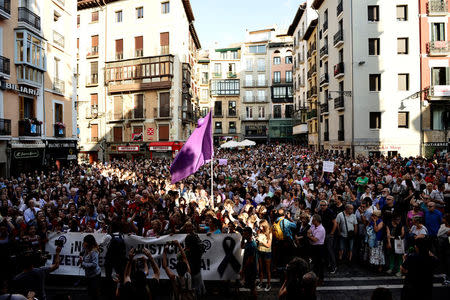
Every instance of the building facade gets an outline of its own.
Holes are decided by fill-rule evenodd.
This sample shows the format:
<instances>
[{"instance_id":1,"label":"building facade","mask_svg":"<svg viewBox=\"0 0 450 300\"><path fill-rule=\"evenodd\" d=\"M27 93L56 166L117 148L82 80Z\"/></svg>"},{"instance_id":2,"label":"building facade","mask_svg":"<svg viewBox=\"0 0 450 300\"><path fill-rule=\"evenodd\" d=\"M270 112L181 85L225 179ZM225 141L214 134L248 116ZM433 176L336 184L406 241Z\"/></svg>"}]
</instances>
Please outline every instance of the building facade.
<instances>
[{"instance_id":1,"label":"building facade","mask_svg":"<svg viewBox=\"0 0 450 300\"><path fill-rule=\"evenodd\" d=\"M425 0L420 2L419 12L420 20L420 27L421 87L420 97L415 98L408 101L411 105L420 106L422 111L422 125L423 133L421 141L422 149L423 156L431 157L435 154L448 151L450 139L448 132L450 128L450 79L449 64L450 60L449 53L449 18L448 1Z\"/></svg>"},{"instance_id":2,"label":"building facade","mask_svg":"<svg viewBox=\"0 0 450 300\"><path fill-rule=\"evenodd\" d=\"M116 158L156 157L161 156L174 157L180 146L180 142L185 141L195 127L198 111L198 84L194 66L197 62L197 53L200 48L200 43L193 24L194 17L189 0L165 1L138 1L122 0L96 1L83 0L78 2L78 13L79 73L88 75L80 77L78 95L80 105L79 126L82 158L90 161L99 159L103 161Z\"/></svg>"},{"instance_id":3,"label":"building facade","mask_svg":"<svg viewBox=\"0 0 450 300\"><path fill-rule=\"evenodd\" d=\"M319 54L320 58L318 70L322 76L318 93L321 106L320 121L320 148L347 155L394 155L400 152L403 156L420 155L420 108L418 103L405 100L420 90L419 34L413 28L418 28L418 1L372 1L368 3L364 1L347 1L315 0L311 6L318 11L318 48L328 50ZM322 79L326 80L326 73L330 79L325 83ZM386 30L393 27L396 30Z\"/></svg>"},{"instance_id":4,"label":"building facade","mask_svg":"<svg viewBox=\"0 0 450 300\"><path fill-rule=\"evenodd\" d=\"M271 113L269 119L269 137L270 141L277 141L292 142L293 136L292 130L293 126L294 103L293 98L293 66L292 37L281 33L269 42L268 48L270 75L270 83L271 105L270 109Z\"/></svg>"},{"instance_id":5,"label":"building facade","mask_svg":"<svg viewBox=\"0 0 450 300\"><path fill-rule=\"evenodd\" d=\"M240 141L242 137L241 132L241 125L239 121L239 112L241 109L241 103L240 99L241 93L241 83L240 79L241 69L241 45L233 45L226 48L219 48L210 50L209 54L210 62L210 72L211 76L209 82L209 89L211 102L213 106L213 114L214 130L213 128L214 143L217 145L230 140Z\"/></svg>"},{"instance_id":6,"label":"building facade","mask_svg":"<svg viewBox=\"0 0 450 300\"><path fill-rule=\"evenodd\" d=\"M75 41L73 29L75 25L76 3L62 0L27 0L13 1L5 0L0 2L0 56L1 60L0 69L1 84L0 101L0 176L15 175L44 167L64 164L75 159L77 150L75 105L76 95L74 82L75 64Z\"/></svg>"},{"instance_id":7,"label":"building facade","mask_svg":"<svg viewBox=\"0 0 450 300\"><path fill-rule=\"evenodd\" d=\"M271 39L275 34L275 29L271 28L262 30L246 32L246 40L242 45L242 56L241 89L241 99L242 103L240 116L241 122L241 131L244 138L254 140L258 142L265 142L268 138L268 133L270 109L270 100L269 96L270 92L269 84L270 72L270 65L268 51L268 45Z\"/></svg>"},{"instance_id":8,"label":"building facade","mask_svg":"<svg viewBox=\"0 0 450 300\"><path fill-rule=\"evenodd\" d=\"M317 19L317 15L316 11L312 9L311 5L314 0L308 0L304 3L300 4L295 16L288 30L288 35L293 36L293 70L294 106L293 129L294 143L306 146L308 145L307 103L307 88L306 84L307 80L307 43L303 40L303 36L313 20Z\"/></svg>"}]
</instances>

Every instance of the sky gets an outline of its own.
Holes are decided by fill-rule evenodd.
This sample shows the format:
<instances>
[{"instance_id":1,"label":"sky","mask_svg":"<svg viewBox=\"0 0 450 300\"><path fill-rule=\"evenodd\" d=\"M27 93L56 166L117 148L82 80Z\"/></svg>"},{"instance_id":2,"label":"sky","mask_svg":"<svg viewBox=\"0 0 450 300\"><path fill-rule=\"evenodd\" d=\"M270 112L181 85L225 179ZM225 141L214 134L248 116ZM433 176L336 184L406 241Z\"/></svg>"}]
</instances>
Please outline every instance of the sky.
<instances>
[{"instance_id":1,"label":"sky","mask_svg":"<svg viewBox=\"0 0 450 300\"><path fill-rule=\"evenodd\" d=\"M223 47L233 43L244 41L246 29L253 30L266 28L275 24L282 28L288 28L292 21L296 13L299 4L304 2L304 0L191 0L191 5L194 13L195 21L195 26L203 49L207 49L214 46L216 41L219 47Z\"/></svg>"}]
</instances>

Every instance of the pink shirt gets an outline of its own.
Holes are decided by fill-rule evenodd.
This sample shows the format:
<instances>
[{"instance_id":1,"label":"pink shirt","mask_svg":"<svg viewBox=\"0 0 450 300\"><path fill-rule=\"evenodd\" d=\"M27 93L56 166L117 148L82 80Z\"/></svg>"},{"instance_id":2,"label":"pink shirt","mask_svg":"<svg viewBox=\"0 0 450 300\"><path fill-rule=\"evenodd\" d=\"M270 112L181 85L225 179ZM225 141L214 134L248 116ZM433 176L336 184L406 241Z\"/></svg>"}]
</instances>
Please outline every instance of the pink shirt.
<instances>
[{"instance_id":1,"label":"pink shirt","mask_svg":"<svg viewBox=\"0 0 450 300\"><path fill-rule=\"evenodd\" d=\"M311 245L323 245L324 243L326 232L321 223L317 228L315 225L311 225L311 230L313 237L314 237L319 240L315 242L313 242L311 240Z\"/></svg>"}]
</instances>

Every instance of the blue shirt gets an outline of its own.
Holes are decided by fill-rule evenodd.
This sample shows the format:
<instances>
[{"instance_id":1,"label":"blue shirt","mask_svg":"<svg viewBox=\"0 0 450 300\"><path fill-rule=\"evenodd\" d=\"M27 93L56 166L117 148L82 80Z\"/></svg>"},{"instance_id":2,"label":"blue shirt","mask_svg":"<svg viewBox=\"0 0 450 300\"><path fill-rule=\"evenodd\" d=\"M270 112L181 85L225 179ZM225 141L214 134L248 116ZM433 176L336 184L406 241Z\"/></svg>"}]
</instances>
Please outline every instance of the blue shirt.
<instances>
[{"instance_id":1,"label":"blue shirt","mask_svg":"<svg viewBox=\"0 0 450 300\"><path fill-rule=\"evenodd\" d=\"M429 235L433 236L437 236L438 231L441 223L442 223L442 213L439 211L435 209L433 210L435 211L431 212L427 209L426 211L425 209L425 225L428 231Z\"/></svg>"},{"instance_id":2,"label":"blue shirt","mask_svg":"<svg viewBox=\"0 0 450 300\"><path fill-rule=\"evenodd\" d=\"M275 221L278 222L279 222L280 219L283 218L283 219L280 224L281 229L282 229L284 236L290 239L293 239L292 232L292 231L296 229L297 225L296 223L292 222L285 218L284 217L280 217Z\"/></svg>"}]
</instances>

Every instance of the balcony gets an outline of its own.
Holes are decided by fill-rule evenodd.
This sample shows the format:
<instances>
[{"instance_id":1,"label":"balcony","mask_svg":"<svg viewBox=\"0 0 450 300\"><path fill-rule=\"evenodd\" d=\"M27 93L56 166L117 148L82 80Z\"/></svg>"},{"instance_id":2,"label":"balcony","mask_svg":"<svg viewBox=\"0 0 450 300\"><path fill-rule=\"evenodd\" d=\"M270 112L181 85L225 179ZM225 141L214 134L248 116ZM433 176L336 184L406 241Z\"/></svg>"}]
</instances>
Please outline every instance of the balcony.
<instances>
[{"instance_id":1,"label":"balcony","mask_svg":"<svg viewBox=\"0 0 450 300\"><path fill-rule=\"evenodd\" d=\"M59 46L59 47L64 48L65 44L65 40L64 36L59 33L55 31L53 31L53 43L54 43Z\"/></svg>"},{"instance_id":2,"label":"balcony","mask_svg":"<svg viewBox=\"0 0 450 300\"><path fill-rule=\"evenodd\" d=\"M65 137L65 126L60 123L57 123L53 125L54 129L54 137Z\"/></svg>"},{"instance_id":3,"label":"balcony","mask_svg":"<svg viewBox=\"0 0 450 300\"><path fill-rule=\"evenodd\" d=\"M241 115L240 119L242 120L240 121L248 121L269 120L270 115L266 114L259 116L256 112L256 114L249 115L245 114Z\"/></svg>"},{"instance_id":4,"label":"balcony","mask_svg":"<svg viewBox=\"0 0 450 300\"><path fill-rule=\"evenodd\" d=\"M440 15L444 16L448 14L448 1L446 0L429 0L427 4L427 9L428 15L433 16L440 16Z\"/></svg>"},{"instance_id":5,"label":"balcony","mask_svg":"<svg viewBox=\"0 0 450 300\"><path fill-rule=\"evenodd\" d=\"M42 122L38 121L34 119L27 119L23 120L19 120L18 122L19 128L19 136L41 136L41 132Z\"/></svg>"},{"instance_id":6,"label":"balcony","mask_svg":"<svg viewBox=\"0 0 450 300\"><path fill-rule=\"evenodd\" d=\"M117 93L147 90L170 89L172 85L174 55L165 55L163 56L156 56L128 59L119 61L107 62L105 64L105 84L107 85L109 93Z\"/></svg>"},{"instance_id":7,"label":"balcony","mask_svg":"<svg viewBox=\"0 0 450 300\"><path fill-rule=\"evenodd\" d=\"M333 39L334 41L334 47L338 47L342 45L344 42L344 38L343 31L342 29L340 30L335 34Z\"/></svg>"},{"instance_id":8,"label":"balcony","mask_svg":"<svg viewBox=\"0 0 450 300\"><path fill-rule=\"evenodd\" d=\"M319 80L320 86L320 87L327 86L329 82L329 78L328 73L325 73L320 76L320 82Z\"/></svg>"},{"instance_id":9,"label":"balcony","mask_svg":"<svg viewBox=\"0 0 450 300\"><path fill-rule=\"evenodd\" d=\"M190 105L180 106L179 109L181 112L181 118L183 123L186 123L193 122L195 118L195 112L194 112L192 104Z\"/></svg>"},{"instance_id":10,"label":"balcony","mask_svg":"<svg viewBox=\"0 0 450 300\"><path fill-rule=\"evenodd\" d=\"M222 73L213 73L213 78L222 78Z\"/></svg>"},{"instance_id":11,"label":"balcony","mask_svg":"<svg viewBox=\"0 0 450 300\"><path fill-rule=\"evenodd\" d=\"M89 87L98 86L98 74L96 73L89 75L86 77L86 87Z\"/></svg>"},{"instance_id":12,"label":"balcony","mask_svg":"<svg viewBox=\"0 0 450 300\"><path fill-rule=\"evenodd\" d=\"M10 19L11 15L11 0L0 0L0 19L5 19L3 20Z\"/></svg>"},{"instance_id":13,"label":"balcony","mask_svg":"<svg viewBox=\"0 0 450 300\"><path fill-rule=\"evenodd\" d=\"M307 95L307 99L309 99L313 97L317 96L317 88L316 86L312 86L310 90L308 90Z\"/></svg>"},{"instance_id":14,"label":"balcony","mask_svg":"<svg viewBox=\"0 0 450 300\"><path fill-rule=\"evenodd\" d=\"M315 73L316 75L317 67L314 63L314 66L313 64L307 73L308 80L309 79L311 79L314 75Z\"/></svg>"},{"instance_id":15,"label":"balcony","mask_svg":"<svg viewBox=\"0 0 450 300\"><path fill-rule=\"evenodd\" d=\"M0 73L4 74L8 76L10 75L10 59L2 56L0 56Z\"/></svg>"},{"instance_id":16,"label":"balcony","mask_svg":"<svg viewBox=\"0 0 450 300\"><path fill-rule=\"evenodd\" d=\"M40 17L27 8L25 7L19 7L18 10L18 20L19 22L23 22L33 27L39 31L41 30L41 22Z\"/></svg>"},{"instance_id":17,"label":"balcony","mask_svg":"<svg viewBox=\"0 0 450 300\"><path fill-rule=\"evenodd\" d=\"M324 34L328 29L328 20L325 20L322 26L323 32Z\"/></svg>"},{"instance_id":18,"label":"balcony","mask_svg":"<svg viewBox=\"0 0 450 300\"><path fill-rule=\"evenodd\" d=\"M173 116L172 111L172 107L164 107L156 108L155 106L153 113L154 119L157 120L168 120L172 119Z\"/></svg>"},{"instance_id":19,"label":"balcony","mask_svg":"<svg viewBox=\"0 0 450 300\"><path fill-rule=\"evenodd\" d=\"M305 57L303 52L299 55L301 56L297 56L298 58L298 65L299 63L298 67L300 67L300 63L301 64L305 62Z\"/></svg>"},{"instance_id":20,"label":"balcony","mask_svg":"<svg viewBox=\"0 0 450 300\"><path fill-rule=\"evenodd\" d=\"M227 78L236 78L237 76L238 75L234 72L227 72Z\"/></svg>"},{"instance_id":21,"label":"balcony","mask_svg":"<svg viewBox=\"0 0 450 300\"><path fill-rule=\"evenodd\" d=\"M86 119L97 118L98 116L98 105L91 105L91 106L86 108Z\"/></svg>"},{"instance_id":22,"label":"balcony","mask_svg":"<svg viewBox=\"0 0 450 300\"><path fill-rule=\"evenodd\" d=\"M329 132L324 132L324 141L329 141Z\"/></svg>"},{"instance_id":23,"label":"balcony","mask_svg":"<svg viewBox=\"0 0 450 300\"><path fill-rule=\"evenodd\" d=\"M441 100L443 99L448 100L450 96L450 85L433 85L435 86L431 86L428 92L428 99L431 100Z\"/></svg>"},{"instance_id":24,"label":"balcony","mask_svg":"<svg viewBox=\"0 0 450 300\"><path fill-rule=\"evenodd\" d=\"M53 80L52 87L53 90L58 93L63 94L65 93L65 82L62 80L58 78L54 78Z\"/></svg>"},{"instance_id":25,"label":"balcony","mask_svg":"<svg viewBox=\"0 0 450 300\"><path fill-rule=\"evenodd\" d=\"M341 0L339 4L337 5L336 14L338 17L343 11L343 1Z\"/></svg>"},{"instance_id":26,"label":"balcony","mask_svg":"<svg viewBox=\"0 0 450 300\"><path fill-rule=\"evenodd\" d=\"M236 128L229 128L228 131L229 134L236 134L237 131Z\"/></svg>"},{"instance_id":27,"label":"balcony","mask_svg":"<svg viewBox=\"0 0 450 300\"><path fill-rule=\"evenodd\" d=\"M0 119L0 135L11 135L11 120L9 119Z\"/></svg>"},{"instance_id":28,"label":"balcony","mask_svg":"<svg viewBox=\"0 0 450 300\"><path fill-rule=\"evenodd\" d=\"M223 79L219 80L217 79L213 79L212 81L211 79L211 84L210 88L212 97L213 96L236 96L240 95L240 80L238 79Z\"/></svg>"},{"instance_id":29,"label":"balcony","mask_svg":"<svg viewBox=\"0 0 450 300\"><path fill-rule=\"evenodd\" d=\"M214 134L222 134L222 128L215 128L214 130Z\"/></svg>"},{"instance_id":30,"label":"balcony","mask_svg":"<svg viewBox=\"0 0 450 300\"><path fill-rule=\"evenodd\" d=\"M237 118L238 116L237 110L233 109L235 110L228 110L227 115L228 118Z\"/></svg>"},{"instance_id":31,"label":"balcony","mask_svg":"<svg viewBox=\"0 0 450 300\"><path fill-rule=\"evenodd\" d=\"M344 96L340 96L334 99L334 108L337 110L341 110L345 109L344 98Z\"/></svg>"},{"instance_id":32,"label":"balcony","mask_svg":"<svg viewBox=\"0 0 450 300\"><path fill-rule=\"evenodd\" d=\"M322 114L327 114L329 113L329 109L328 102L320 104L321 115Z\"/></svg>"},{"instance_id":33,"label":"balcony","mask_svg":"<svg viewBox=\"0 0 450 300\"><path fill-rule=\"evenodd\" d=\"M337 64L334 67L334 77L336 78L340 78L344 76L344 62L341 62Z\"/></svg>"},{"instance_id":34,"label":"balcony","mask_svg":"<svg viewBox=\"0 0 450 300\"><path fill-rule=\"evenodd\" d=\"M308 59L311 58L314 53L315 51L316 53L316 42L313 42L310 46L307 53Z\"/></svg>"},{"instance_id":35,"label":"balcony","mask_svg":"<svg viewBox=\"0 0 450 300\"><path fill-rule=\"evenodd\" d=\"M97 46L93 46L89 49L91 50L87 53L86 58L95 58L99 56L99 47Z\"/></svg>"},{"instance_id":36,"label":"balcony","mask_svg":"<svg viewBox=\"0 0 450 300\"><path fill-rule=\"evenodd\" d=\"M255 87L264 87L268 86L268 84L267 80L245 80L244 83L244 87L248 88Z\"/></svg>"},{"instance_id":37,"label":"balcony","mask_svg":"<svg viewBox=\"0 0 450 300\"><path fill-rule=\"evenodd\" d=\"M168 55L169 55L170 51L169 45L164 45L166 46L161 46L160 49L160 54L161 56Z\"/></svg>"},{"instance_id":38,"label":"balcony","mask_svg":"<svg viewBox=\"0 0 450 300\"><path fill-rule=\"evenodd\" d=\"M317 118L317 110L315 109L313 109L307 112L307 119L309 120L315 118Z\"/></svg>"},{"instance_id":39,"label":"balcony","mask_svg":"<svg viewBox=\"0 0 450 300\"><path fill-rule=\"evenodd\" d=\"M320 59L326 59L328 56L328 46L326 45L321 48L319 54L320 52Z\"/></svg>"},{"instance_id":40,"label":"balcony","mask_svg":"<svg viewBox=\"0 0 450 300\"><path fill-rule=\"evenodd\" d=\"M447 56L449 53L449 42L447 41L432 41L427 44L427 51L430 56Z\"/></svg>"},{"instance_id":41,"label":"balcony","mask_svg":"<svg viewBox=\"0 0 450 300\"><path fill-rule=\"evenodd\" d=\"M344 131L343 130L339 130L338 133L338 141L344 141L345 139L344 135Z\"/></svg>"}]
</instances>

